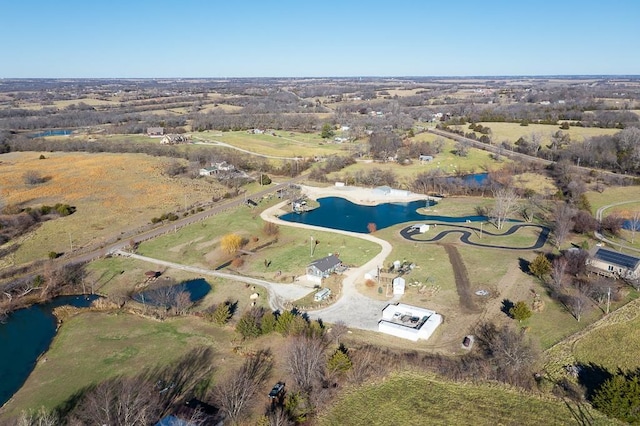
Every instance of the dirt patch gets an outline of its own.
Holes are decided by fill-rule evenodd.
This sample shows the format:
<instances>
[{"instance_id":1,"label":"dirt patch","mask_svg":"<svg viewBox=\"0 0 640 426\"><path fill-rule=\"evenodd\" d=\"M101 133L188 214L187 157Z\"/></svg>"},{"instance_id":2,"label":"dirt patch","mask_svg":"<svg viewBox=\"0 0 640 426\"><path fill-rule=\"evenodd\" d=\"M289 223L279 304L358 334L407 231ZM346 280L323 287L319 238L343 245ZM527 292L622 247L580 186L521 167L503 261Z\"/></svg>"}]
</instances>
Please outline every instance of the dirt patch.
<instances>
[{"instance_id":1,"label":"dirt patch","mask_svg":"<svg viewBox=\"0 0 640 426\"><path fill-rule=\"evenodd\" d=\"M442 244L448 256L453 269L457 292L459 297L460 305L463 311L467 313L472 313L479 312L479 308L475 304L467 269L460 254L455 246L450 244Z\"/></svg>"}]
</instances>

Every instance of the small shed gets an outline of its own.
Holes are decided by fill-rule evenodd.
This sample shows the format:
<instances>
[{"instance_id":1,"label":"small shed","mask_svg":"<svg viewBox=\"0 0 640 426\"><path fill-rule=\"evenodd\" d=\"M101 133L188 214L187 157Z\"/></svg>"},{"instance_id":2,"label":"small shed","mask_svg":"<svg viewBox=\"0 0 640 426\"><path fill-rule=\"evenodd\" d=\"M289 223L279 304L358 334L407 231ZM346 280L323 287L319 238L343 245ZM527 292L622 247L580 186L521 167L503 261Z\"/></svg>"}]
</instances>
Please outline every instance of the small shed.
<instances>
[{"instance_id":1,"label":"small shed","mask_svg":"<svg viewBox=\"0 0 640 426\"><path fill-rule=\"evenodd\" d=\"M410 231L416 232L414 231L416 231L420 233L425 233L430 229L430 225L422 223L417 223L419 224L415 224L410 227Z\"/></svg>"},{"instance_id":2,"label":"small shed","mask_svg":"<svg viewBox=\"0 0 640 426\"><path fill-rule=\"evenodd\" d=\"M425 162L429 162L433 161L433 156L429 155L420 155L419 157L419 161Z\"/></svg>"},{"instance_id":3,"label":"small shed","mask_svg":"<svg viewBox=\"0 0 640 426\"><path fill-rule=\"evenodd\" d=\"M317 302L322 301L328 298L331 294L331 290L328 288L324 288L315 293L314 297L314 301Z\"/></svg>"},{"instance_id":4,"label":"small shed","mask_svg":"<svg viewBox=\"0 0 640 426\"><path fill-rule=\"evenodd\" d=\"M405 291L405 279L402 277L397 277L392 280L393 293L395 295L403 295Z\"/></svg>"}]
</instances>

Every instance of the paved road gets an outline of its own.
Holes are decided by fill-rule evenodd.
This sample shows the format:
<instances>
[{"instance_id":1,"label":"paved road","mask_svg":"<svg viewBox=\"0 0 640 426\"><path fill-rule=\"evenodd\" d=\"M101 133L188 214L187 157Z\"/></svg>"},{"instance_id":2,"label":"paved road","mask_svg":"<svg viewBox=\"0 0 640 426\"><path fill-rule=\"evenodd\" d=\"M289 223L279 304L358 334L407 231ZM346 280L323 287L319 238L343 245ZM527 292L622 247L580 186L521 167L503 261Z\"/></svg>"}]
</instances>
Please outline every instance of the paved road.
<instances>
[{"instance_id":1,"label":"paved road","mask_svg":"<svg viewBox=\"0 0 640 426\"><path fill-rule=\"evenodd\" d=\"M596 231L595 236L601 241L606 243L613 247L618 247L626 249L631 251L640 252L640 249L628 246L624 244L613 241L603 236L600 232ZM628 200L630 201L625 201L611 204L600 207L596 212L595 218L600 222L601 222L604 211L612 207L627 204L636 203L640 203L640 200Z\"/></svg>"},{"instance_id":2,"label":"paved road","mask_svg":"<svg viewBox=\"0 0 640 426\"><path fill-rule=\"evenodd\" d=\"M551 229L544 226L535 224L518 224L514 225L507 231L503 233L495 233L485 230L482 231L483 235L498 236L506 236L511 235L520 229L526 227L530 227L539 228L541 231L536 242L532 245L528 247L519 247L499 246L479 243L468 240L472 236L472 232L477 234L479 230L473 227L458 225L453 225L450 223L436 223L436 225L449 226L455 226L462 229L445 230L441 232L429 239L419 239L413 238L417 235L421 235L418 230L412 230L412 226L406 227L400 231L402 237L410 241L430 243L439 241L443 238L450 234L461 234L460 239L463 243L477 247L513 250L535 250L543 247L547 240Z\"/></svg>"}]
</instances>

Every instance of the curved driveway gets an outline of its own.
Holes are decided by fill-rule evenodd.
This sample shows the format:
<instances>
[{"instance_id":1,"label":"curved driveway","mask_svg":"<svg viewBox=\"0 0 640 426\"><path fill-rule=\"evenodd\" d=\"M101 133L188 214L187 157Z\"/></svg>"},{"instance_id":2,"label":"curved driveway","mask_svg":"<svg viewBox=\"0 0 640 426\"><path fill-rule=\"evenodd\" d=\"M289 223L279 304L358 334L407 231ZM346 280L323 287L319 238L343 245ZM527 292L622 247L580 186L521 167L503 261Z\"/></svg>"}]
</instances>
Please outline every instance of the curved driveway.
<instances>
[{"instance_id":1,"label":"curved driveway","mask_svg":"<svg viewBox=\"0 0 640 426\"><path fill-rule=\"evenodd\" d=\"M233 274L221 272L199 267L184 265L122 251L118 250L113 253L121 256L148 262L169 267L175 269L237 281L260 286L266 289L268 294L268 301L272 310L285 310L285 303L289 300L296 300L302 298L314 290L311 288L293 284L285 284L270 282L265 280Z\"/></svg>"},{"instance_id":2,"label":"curved driveway","mask_svg":"<svg viewBox=\"0 0 640 426\"><path fill-rule=\"evenodd\" d=\"M416 230L411 230L412 226L408 226L400 231L401 236L406 239L411 241L429 243L439 241L450 234L461 234L460 239L463 243L477 247L490 248L513 250L534 250L543 247L547 240L551 229L544 226L535 224L518 224L514 225L507 231L503 233L495 233L484 230L482 231L483 235L498 236L507 236L513 234L523 227L533 227L541 229L541 231L536 242L532 245L528 247L518 247L498 246L473 242L469 240L473 232L478 232L477 228L459 225L453 225L450 223L436 223L436 225L451 226L455 226L459 228L469 229L467 230L460 229L446 230L441 232L429 239L417 239L413 237L416 235L422 235Z\"/></svg>"},{"instance_id":3,"label":"curved driveway","mask_svg":"<svg viewBox=\"0 0 640 426\"><path fill-rule=\"evenodd\" d=\"M261 216L263 220L282 225L337 233L371 241L381 246L381 251L365 264L357 268L350 268L343 275L342 291L335 303L328 307L308 312L309 317L316 319L320 318L324 321L332 323L343 321L350 327L368 330L377 330L382 310L388 303L393 303L396 299L391 299L384 301L374 300L358 292L355 286L357 280L363 277L365 273L381 266L392 251L391 243L369 234L364 234L284 221L278 218L276 214L286 202L283 202L262 212Z\"/></svg>"},{"instance_id":4,"label":"curved driveway","mask_svg":"<svg viewBox=\"0 0 640 426\"><path fill-rule=\"evenodd\" d=\"M595 231L595 236L600 240L612 246L615 246L640 253L640 249L639 249L615 242L603 236L599 231ZM635 203L639 203L640 200L628 200L630 201L625 201L611 204L600 207L596 212L595 218L601 223L603 212L609 208L621 205Z\"/></svg>"}]
</instances>

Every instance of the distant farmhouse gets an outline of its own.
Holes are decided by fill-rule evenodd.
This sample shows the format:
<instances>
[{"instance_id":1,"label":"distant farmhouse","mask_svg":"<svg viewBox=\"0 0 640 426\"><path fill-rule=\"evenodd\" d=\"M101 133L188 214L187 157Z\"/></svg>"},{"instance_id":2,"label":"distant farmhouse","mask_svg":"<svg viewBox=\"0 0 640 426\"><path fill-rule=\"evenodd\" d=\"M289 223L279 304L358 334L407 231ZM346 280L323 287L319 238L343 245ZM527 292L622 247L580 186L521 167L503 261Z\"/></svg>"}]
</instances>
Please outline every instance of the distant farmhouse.
<instances>
[{"instance_id":1,"label":"distant farmhouse","mask_svg":"<svg viewBox=\"0 0 640 426\"><path fill-rule=\"evenodd\" d=\"M164 128L162 127L148 127L146 132L149 137L162 137L164 134Z\"/></svg>"},{"instance_id":2,"label":"distant farmhouse","mask_svg":"<svg viewBox=\"0 0 640 426\"><path fill-rule=\"evenodd\" d=\"M163 144L167 145L171 145L185 143L189 142L189 138L187 135L169 134L163 136L160 143Z\"/></svg>"},{"instance_id":3,"label":"distant farmhouse","mask_svg":"<svg viewBox=\"0 0 640 426\"><path fill-rule=\"evenodd\" d=\"M336 271L336 270L341 264L340 259L333 254L317 260L308 265L306 269L306 277L309 281L321 284L323 279L326 278Z\"/></svg>"},{"instance_id":4,"label":"distant farmhouse","mask_svg":"<svg viewBox=\"0 0 640 426\"><path fill-rule=\"evenodd\" d=\"M600 247L597 247L587 260L587 266L589 271L602 275L615 278L630 279L636 279L640 278L640 258Z\"/></svg>"},{"instance_id":5,"label":"distant farmhouse","mask_svg":"<svg viewBox=\"0 0 640 426\"><path fill-rule=\"evenodd\" d=\"M212 176L224 173L228 173L235 172L236 170L235 166L226 162L226 161L220 162L213 162L210 167L199 169L199 176Z\"/></svg>"}]
</instances>

